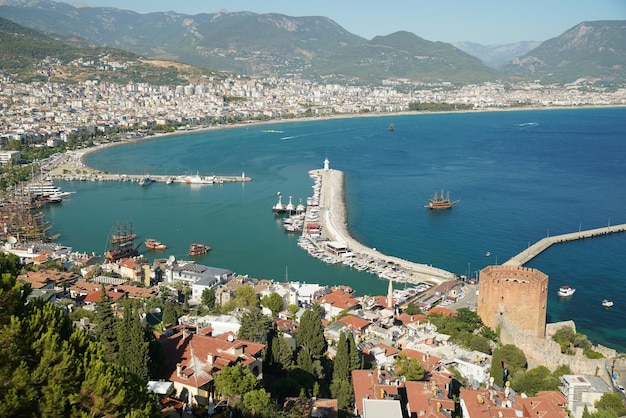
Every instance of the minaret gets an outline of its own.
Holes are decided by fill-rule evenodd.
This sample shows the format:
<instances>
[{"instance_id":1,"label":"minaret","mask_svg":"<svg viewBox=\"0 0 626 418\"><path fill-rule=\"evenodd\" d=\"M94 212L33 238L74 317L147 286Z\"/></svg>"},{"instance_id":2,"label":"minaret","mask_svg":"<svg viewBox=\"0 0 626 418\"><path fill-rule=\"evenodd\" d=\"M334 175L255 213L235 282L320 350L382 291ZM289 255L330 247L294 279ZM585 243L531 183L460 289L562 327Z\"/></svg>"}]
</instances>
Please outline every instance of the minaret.
<instances>
[{"instance_id":1,"label":"minaret","mask_svg":"<svg viewBox=\"0 0 626 418\"><path fill-rule=\"evenodd\" d=\"M389 279L388 289L387 302L387 307L391 309L393 308L393 290L392 281L393 280Z\"/></svg>"},{"instance_id":2,"label":"minaret","mask_svg":"<svg viewBox=\"0 0 626 418\"><path fill-rule=\"evenodd\" d=\"M324 161L324 171L328 171L329 169L329 160L327 156Z\"/></svg>"}]
</instances>

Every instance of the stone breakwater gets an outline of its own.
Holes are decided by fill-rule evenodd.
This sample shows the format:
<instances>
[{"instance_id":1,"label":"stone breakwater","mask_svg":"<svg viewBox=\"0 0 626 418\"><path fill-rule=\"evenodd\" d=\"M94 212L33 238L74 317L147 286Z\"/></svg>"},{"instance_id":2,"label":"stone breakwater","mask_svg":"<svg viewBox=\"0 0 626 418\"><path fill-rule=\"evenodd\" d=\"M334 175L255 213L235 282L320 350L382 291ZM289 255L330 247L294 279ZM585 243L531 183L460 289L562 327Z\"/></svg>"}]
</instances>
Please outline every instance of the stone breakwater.
<instances>
[{"instance_id":1,"label":"stone breakwater","mask_svg":"<svg viewBox=\"0 0 626 418\"><path fill-rule=\"evenodd\" d=\"M303 231L303 237L307 237L320 250L327 248L329 243L336 243L335 248L345 246L351 254L349 263L353 267L362 267L384 279L390 279L394 281L414 283L425 282L433 285L437 285L443 282L456 279L456 275L450 272L424 264L415 263L402 259L384 254L357 241L350 234L347 227L347 212L345 203L344 184L344 172L331 169L321 169L308 172L314 178L319 179L320 186L319 191L318 215L314 220L320 227L318 236L312 237L306 225L312 220L308 217L312 209L307 207L307 216ZM334 254L336 258L346 260L345 255Z\"/></svg>"}]
</instances>

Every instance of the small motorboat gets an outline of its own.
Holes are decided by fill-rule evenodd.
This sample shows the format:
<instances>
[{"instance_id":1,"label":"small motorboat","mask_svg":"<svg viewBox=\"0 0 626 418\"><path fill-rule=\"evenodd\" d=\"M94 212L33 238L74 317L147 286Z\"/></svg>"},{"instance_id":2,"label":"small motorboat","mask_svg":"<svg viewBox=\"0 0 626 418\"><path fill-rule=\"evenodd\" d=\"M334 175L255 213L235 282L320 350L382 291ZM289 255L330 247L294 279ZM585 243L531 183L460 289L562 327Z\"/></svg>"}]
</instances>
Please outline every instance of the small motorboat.
<instances>
[{"instance_id":1,"label":"small motorboat","mask_svg":"<svg viewBox=\"0 0 626 418\"><path fill-rule=\"evenodd\" d=\"M605 299L602 302L602 306L605 307L611 307L615 304L612 301Z\"/></svg>"},{"instance_id":2,"label":"small motorboat","mask_svg":"<svg viewBox=\"0 0 626 418\"><path fill-rule=\"evenodd\" d=\"M571 296L575 293L576 289L570 287L570 286L565 285L560 287L558 292L558 296L565 297Z\"/></svg>"}]
</instances>

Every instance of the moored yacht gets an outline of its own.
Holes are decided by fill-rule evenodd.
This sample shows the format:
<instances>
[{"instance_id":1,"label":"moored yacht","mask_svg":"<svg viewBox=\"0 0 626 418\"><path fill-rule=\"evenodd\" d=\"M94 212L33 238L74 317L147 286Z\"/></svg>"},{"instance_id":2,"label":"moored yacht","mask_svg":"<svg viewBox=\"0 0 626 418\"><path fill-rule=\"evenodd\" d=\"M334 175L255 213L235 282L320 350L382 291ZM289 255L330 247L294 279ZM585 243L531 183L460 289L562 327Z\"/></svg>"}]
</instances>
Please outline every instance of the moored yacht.
<instances>
[{"instance_id":1,"label":"moored yacht","mask_svg":"<svg viewBox=\"0 0 626 418\"><path fill-rule=\"evenodd\" d=\"M278 202L272 207L272 211L277 214L282 214L286 212L286 208L285 207L282 203L282 196L280 192L277 193L278 197Z\"/></svg>"},{"instance_id":2,"label":"moored yacht","mask_svg":"<svg viewBox=\"0 0 626 418\"><path fill-rule=\"evenodd\" d=\"M615 304L612 301L605 299L602 302L602 306L605 307L611 307Z\"/></svg>"},{"instance_id":3,"label":"moored yacht","mask_svg":"<svg viewBox=\"0 0 626 418\"><path fill-rule=\"evenodd\" d=\"M286 213L290 214L290 215L294 213L295 211L295 206L292 202L292 196L289 196L289 201L285 208Z\"/></svg>"}]
</instances>

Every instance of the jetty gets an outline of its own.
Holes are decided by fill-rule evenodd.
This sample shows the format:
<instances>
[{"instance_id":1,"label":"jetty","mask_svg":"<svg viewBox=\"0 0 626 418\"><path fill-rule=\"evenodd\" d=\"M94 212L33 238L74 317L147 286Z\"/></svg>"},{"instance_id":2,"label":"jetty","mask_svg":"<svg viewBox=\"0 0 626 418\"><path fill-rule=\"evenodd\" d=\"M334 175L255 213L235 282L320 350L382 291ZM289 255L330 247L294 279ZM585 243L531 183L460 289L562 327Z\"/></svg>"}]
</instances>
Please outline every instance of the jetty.
<instances>
[{"instance_id":1,"label":"jetty","mask_svg":"<svg viewBox=\"0 0 626 418\"><path fill-rule=\"evenodd\" d=\"M554 244L589 238L597 237L615 233L626 232L626 224L618 224L618 225L586 230L558 235L545 237L526 249L505 262L503 265L516 266L522 266L547 249Z\"/></svg>"},{"instance_id":2,"label":"jetty","mask_svg":"<svg viewBox=\"0 0 626 418\"><path fill-rule=\"evenodd\" d=\"M187 184L191 183L185 179L189 176L174 175L118 174L111 174L99 172L88 172L80 174L66 174L52 173L47 176L52 180L75 181L83 181L106 182L116 181L127 182L136 182L138 183L148 176L153 183L183 183ZM213 181L201 183L203 184L216 184L238 182L248 182L252 180L251 178L242 173L242 176L230 176L212 175Z\"/></svg>"},{"instance_id":3,"label":"jetty","mask_svg":"<svg viewBox=\"0 0 626 418\"><path fill-rule=\"evenodd\" d=\"M370 248L360 243L351 236L347 227L347 212L345 204L344 187L344 175L342 171L326 168L324 169L313 170L308 173L313 177L319 178L321 184L319 196L319 205L315 208L320 212L315 222L321 226L318 248L344 248L348 250L356 261L366 264L371 269L377 269L379 277L393 281L417 283L424 282L434 287L446 281L457 279L454 273L429 265L417 263L384 254L374 248ZM403 276L394 278L391 274L396 274L401 271ZM310 235L305 225L303 237ZM311 207L307 207L307 219L309 219ZM340 258L335 254L335 258Z\"/></svg>"}]
</instances>

